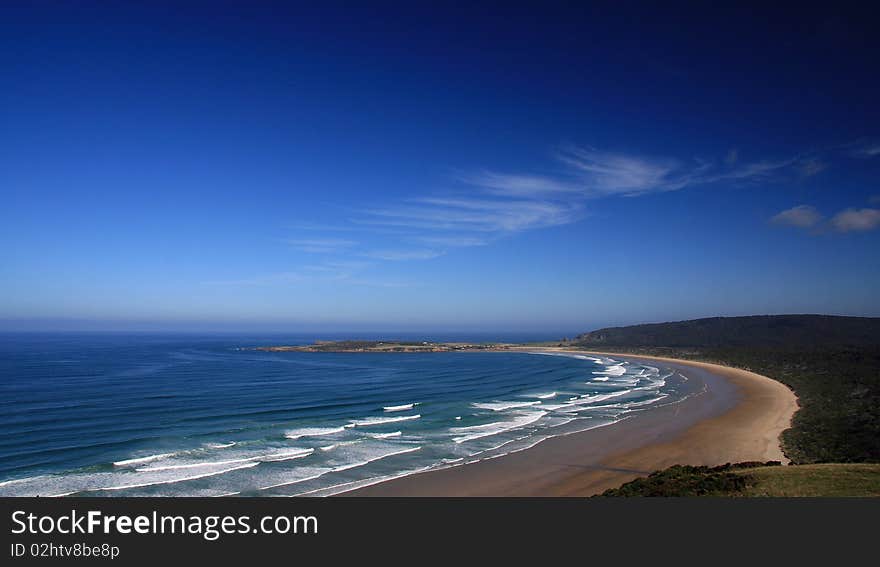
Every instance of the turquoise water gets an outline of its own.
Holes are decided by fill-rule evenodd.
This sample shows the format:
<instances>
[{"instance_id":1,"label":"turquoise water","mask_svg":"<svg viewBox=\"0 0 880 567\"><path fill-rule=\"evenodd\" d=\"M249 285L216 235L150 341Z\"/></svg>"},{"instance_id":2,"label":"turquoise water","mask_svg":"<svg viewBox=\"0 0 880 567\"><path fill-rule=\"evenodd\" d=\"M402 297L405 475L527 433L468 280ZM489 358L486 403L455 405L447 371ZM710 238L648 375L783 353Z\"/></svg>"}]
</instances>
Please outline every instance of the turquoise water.
<instances>
[{"instance_id":1,"label":"turquoise water","mask_svg":"<svg viewBox=\"0 0 880 567\"><path fill-rule=\"evenodd\" d=\"M420 354L272 353L253 350L257 345L305 342L304 338L140 335L91 335L3 335L0 353L0 496L112 495L117 496L324 495L431 468L454 466L521 450L551 436L606 425L648 407L682 397L681 377L665 369L604 358L516 353L428 353Z\"/></svg>"}]
</instances>

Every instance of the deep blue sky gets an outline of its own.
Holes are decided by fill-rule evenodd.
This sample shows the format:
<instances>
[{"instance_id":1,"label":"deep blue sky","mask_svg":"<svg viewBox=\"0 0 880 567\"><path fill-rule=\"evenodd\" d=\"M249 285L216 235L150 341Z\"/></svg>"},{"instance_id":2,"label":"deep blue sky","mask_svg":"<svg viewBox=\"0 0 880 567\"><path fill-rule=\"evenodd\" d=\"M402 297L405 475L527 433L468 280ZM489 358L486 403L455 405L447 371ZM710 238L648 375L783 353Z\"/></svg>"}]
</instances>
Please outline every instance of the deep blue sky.
<instances>
[{"instance_id":1,"label":"deep blue sky","mask_svg":"<svg viewBox=\"0 0 880 567\"><path fill-rule=\"evenodd\" d=\"M787 8L722 10L707 3L657 7L620 3L592 6L425 3L211 3L28 2L4 5L0 24L0 329L456 329L584 331L600 325L761 313L820 313L880 316L880 79L875 14Z\"/></svg>"}]
</instances>

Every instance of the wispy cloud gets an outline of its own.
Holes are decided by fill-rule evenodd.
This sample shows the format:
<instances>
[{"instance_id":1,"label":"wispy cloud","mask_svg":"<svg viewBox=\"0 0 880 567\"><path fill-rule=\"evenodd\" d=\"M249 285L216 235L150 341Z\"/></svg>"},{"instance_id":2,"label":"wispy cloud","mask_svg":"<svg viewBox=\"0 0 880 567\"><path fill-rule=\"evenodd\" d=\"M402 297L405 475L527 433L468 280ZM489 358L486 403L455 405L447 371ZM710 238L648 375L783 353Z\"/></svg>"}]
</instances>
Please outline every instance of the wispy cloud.
<instances>
[{"instance_id":1,"label":"wispy cloud","mask_svg":"<svg viewBox=\"0 0 880 567\"><path fill-rule=\"evenodd\" d=\"M795 165L800 165L812 175L821 170L825 164L814 158L795 157L779 160L763 160L745 163L740 159L738 150L732 150L722 159L710 160L695 158L684 160L604 151L568 145L561 147L553 156L565 168L559 175L516 174L485 171L469 175L460 175L458 179L491 195L513 198L544 199L566 201L592 199L610 196L637 196L650 193L674 191L690 187L728 182L743 182L763 180Z\"/></svg>"},{"instance_id":2,"label":"wispy cloud","mask_svg":"<svg viewBox=\"0 0 880 567\"><path fill-rule=\"evenodd\" d=\"M831 220L831 224L838 232L869 231L880 227L880 209L864 208L860 209L850 208L836 214Z\"/></svg>"},{"instance_id":3,"label":"wispy cloud","mask_svg":"<svg viewBox=\"0 0 880 567\"><path fill-rule=\"evenodd\" d=\"M319 254L336 252L356 246L358 242L351 240L335 238L310 238L308 239L294 239L286 240L289 244L298 250L309 253L315 253Z\"/></svg>"},{"instance_id":4,"label":"wispy cloud","mask_svg":"<svg viewBox=\"0 0 880 567\"><path fill-rule=\"evenodd\" d=\"M408 250L404 249L400 250L387 249L383 250L372 250L365 253L364 255L370 258L381 260L392 261L425 260L435 258L444 254L443 251L423 249L421 250Z\"/></svg>"},{"instance_id":5,"label":"wispy cloud","mask_svg":"<svg viewBox=\"0 0 880 567\"><path fill-rule=\"evenodd\" d=\"M484 246L491 243L491 239L485 237L475 236L461 236L451 235L449 236L428 236L418 237L419 241L429 245L446 248L458 248Z\"/></svg>"},{"instance_id":6,"label":"wispy cloud","mask_svg":"<svg viewBox=\"0 0 880 567\"><path fill-rule=\"evenodd\" d=\"M435 231L480 232L484 233L501 232L510 233L571 223L576 218L579 206L574 203L519 199L501 199L462 197L448 198L426 198L414 200L405 205L365 211L364 217L354 222Z\"/></svg>"},{"instance_id":7,"label":"wispy cloud","mask_svg":"<svg viewBox=\"0 0 880 567\"><path fill-rule=\"evenodd\" d=\"M852 155L856 157L867 158L872 158L880 155L880 142L863 142L859 143L852 152Z\"/></svg>"},{"instance_id":8,"label":"wispy cloud","mask_svg":"<svg viewBox=\"0 0 880 567\"><path fill-rule=\"evenodd\" d=\"M483 246L514 234L572 224L587 216L589 203L608 198L630 197L717 185L742 186L770 181L797 180L816 175L828 167L830 159L840 155L866 157L880 154L880 145L860 141L785 158L749 160L736 147L716 157L668 157L600 150L566 144L555 149L549 167L539 171L504 172L487 169L455 174L449 190L349 211L348 216L328 224L302 222L293 226L302 237L288 240L288 244L299 251L326 256L322 261L300 268L298 272L258 277L238 283L292 282L316 279L386 285L365 276L379 272L383 263L431 260L458 248ZM774 215L771 223L806 229L823 229L841 232L872 229L878 225L876 209L847 209L828 220L812 206L800 205Z\"/></svg>"},{"instance_id":9,"label":"wispy cloud","mask_svg":"<svg viewBox=\"0 0 880 567\"><path fill-rule=\"evenodd\" d=\"M605 195L622 195L633 196L655 191L665 191L683 187L683 179L692 173L684 171L678 160L666 158L662 159L641 157L623 154L597 151L592 149L566 146L557 153L556 158L571 169L578 178L584 193L596 196Z\"/></svg>"},{"instance_id":10,"label":"wispy cloud","mask_svg":"<svg viewBox=\"0 0 880 567\"><path fill-rule=\"evenodd\" d=\"M799 228L809 228L814 227L822 221L823 217L816 208L808 205L799 205L781 212L770 219L773 224L791 226Z\"/></svg>"},{"instance_id":11,"label":"wispy cloud","mask_svg":"<svg viewBox=\"0 0 880 567\"><path fill-rule=\"evenodd\" d=\"M206 281L204 284L215 286L264 286L300 283L309 277L297 272L279 272L281 273L266 274L253 277L236 279Z\"/></svg>"},{"instance_id":12,"label":"wispy cloud","mask_svg":"<svg viewBox=\"0 0 880 567\"><path fill-rule=\"evenodd\" d=\"M537 195L574 194L583 192L583 187L575 181L566 181L539 175L519 174L505 174L484 170L476 173L459 175L458 180L466 184L484 189L487 194L515 197L533 197Z\"/></svg>"}]
</instances>

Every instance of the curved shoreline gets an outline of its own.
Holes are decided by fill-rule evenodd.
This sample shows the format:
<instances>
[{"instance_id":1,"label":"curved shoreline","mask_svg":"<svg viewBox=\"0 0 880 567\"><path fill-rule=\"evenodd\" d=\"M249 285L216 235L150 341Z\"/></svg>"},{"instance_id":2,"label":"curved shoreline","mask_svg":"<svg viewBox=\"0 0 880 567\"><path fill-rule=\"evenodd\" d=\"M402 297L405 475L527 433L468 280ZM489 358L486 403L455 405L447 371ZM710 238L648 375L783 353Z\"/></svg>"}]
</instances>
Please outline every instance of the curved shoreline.
<instances>
[{"instance_id":1,"label":"curved shoreline","mask_svg":"<svg viewBox=\"0 0 880 567\"><path fill-rule=\"evenodd\" d=\"M729 462L777 460L787 462L779 445L779 434L790 426L791 419L798 406L794 393L781 383L752 372L714 364L658 357L589 351L571 351L548 348L541 351L565 354L595 354L619 359L658 362L704 384L704 392L677 403L650 409L608 426L547 439L528 449L496 458L459 466L412 474L342 493L346 496L589 496L674 464L717 465Z\"/></svg>"}]
</instances>

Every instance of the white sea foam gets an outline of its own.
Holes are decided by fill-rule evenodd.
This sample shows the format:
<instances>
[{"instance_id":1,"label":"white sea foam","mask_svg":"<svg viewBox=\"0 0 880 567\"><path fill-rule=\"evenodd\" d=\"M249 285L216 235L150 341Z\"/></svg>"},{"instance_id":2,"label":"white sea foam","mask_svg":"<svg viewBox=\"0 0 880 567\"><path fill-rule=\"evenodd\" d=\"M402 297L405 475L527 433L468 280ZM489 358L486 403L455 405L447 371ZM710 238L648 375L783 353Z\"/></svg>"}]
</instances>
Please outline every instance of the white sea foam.
<instances>
[{"instance_id":1,"label":"white sea foam","mask_svg":"<svg viewBox=\"0 0 880 567\"><path fill-rule=\"evenodd\" d=\"M48 475L40 475L33 477L28 477L17 479L12 479L0 482L0 487L8 486L13 485L45 479L50 478Z\"/></svg>"},{"instance_id":2,"label":"white sea foam","mask_svg":"<svg viewBox=\"0 0 880 567\"><path fill-rule=\"evenodd\" d=\"M396 474L378 477L374 477L362 480L351 481L296 494L290 496L303 496L307 495L328 496L332 496L344 492L373 485L379 483L411 475L431 469L433 465L429 465L413 469L407 470Z\"/></svg>"},{"instance_id":3,"label":"white sea foam","mask_svg":"<svg viewBox=\"0 0 880 567\"><path fill-rule=\"evenodd\" d=\"M180 470L243 463L252 462L271 462L295 459L305 457L313 453L315 449L309 448L272 453L265 453L244 458L214 461L187 462L179 464L160 465L136 469L137 472L154 472L170 470Z\"/></svg>"},{"instance_id":4,"label":"white sea foam","mask_svg":"<svg viewBox=\"0 0 880 567\"><path fill-rule=\"evenodd\" d=\"M548 413L541 411L521 414L513 420L496 422L472 426L453 428L450 431L454 434L463 434L452 439L456 443L461 443L506 432L529 425L539 420Z\"/></svg>"},{"instance_id":5,"label":"white sea foam","mask_svg":"<svg viewBox=\"0 0 880 567\"><path fill-rule=\"evenodd\" d=\"M343 432L345 428L341 426L337 427L317 427L296 429L285 432L285 437L289 439L298 439L302 437L310 437L330 435Z\"/></svg>"},{"instance_id":6,"label":"white sea foam","mask_svg":"<svg viewBox=\"0 0 880 567\"><path fill-rule=\"evenodd\" d=\"M344 427L348 428L372 426L418 419L421 417L419 413L414 415L392 417L370 417L352 420Z\"/></svg>"},{"instance_id":7,"label":"white sea foam","mask_svg":"<svg viewBox=\"0 0 880 567\"><path fill-rule=\"evenodd\" d=\"M139 483L117 486L105 487L94 490L113 491L165 484L176 483L224 474L233 471L257 466L259 462L254 462L215 471L211 471L196 475L163 480L147 481Z\"/></svg>"},{"instance_id":8,"label":"white sea foam","mask_svg":"<svg viewBox=\"0 0 880 567\"><path fill-rule=\"evenodd\" d=\"M262 457L255 457L254 459L263 462L275 462L303 458L313 453L314 449L310 448L308 449L300 449L292 451L282 452L270 454Z\"/></svg>"},{"instance_id":9,"label":"white sea foam","mask_svg":"<svg viewBox=\"0 0 880 567\"><path fill-rule=\"evenodd\" d=\"M65 475L46 475L17 480L15 484L5 485L0 493L4 496L37 496L60 497L83 492L104 491L114 491L158 485L173 484L228 473L235 470L257 466L257 462L215 467L192 474L183 476L166 471L141 473L129 471L86 473L77 473Z\"/></svg>"},{"instance_id":10,"label":"white sea foam","mask_svg":"<svg viewBox=\"0 0 880 567\"><path fill-rule=\"evenodd\" d=\"M421 446L414 447L398 450L387 453L379 454L357 462L347 463L333 468L331 472L340 472L360 467L379 460L398 455L405 454L421 450Z\"/></svg>"},{"instance_id":11,"label":"white sea foam","mask_svg":"<svg viewBox=\"0 0 880 567\"><path fill-rule=\"evenodd\" d=\"M475 403L471 404L474 408L485 409L495 411L502 411L506 410L537 405L541 403L540 401L523 402L507 401L496 401L498 402L482 403Z\"/></svg>"},{"instance_id":12,"label":"white sea foam","mask_svg":"<svg viewBox=\"0 0 880 567\"><path fill-rule=\"evenodd\" d=\"M626 373L626 368L622 364L607 366L604 370L598 371L593 371L592 374L597 375L620 376Z\"/></svg>"},{"instance_id":13,"label":"white sea foam","mask_svg":"<svg viewBox=\"0 0 880 567\"><path fill-rule=\"evenodd\" d=\"M418 403L408 403L410 404L405 404L393 406L384 406L383 409L386 412L394 412L408 410L413 408Z\"/></svg>"},{"instance_id":14,"label":"white sea foam","mask_svg":"<svg viewBox=\"0 0 880 567\"><path fill-rule=\"evenodd\" d=\"M222 449L231 447L237 444L235 442L230 442L226 443L206 443L204 447L211 449Z\"/></svg>"},{"instance_id":15,"label":"white sea foam","mask_svg":"<svg viewBox=\"0 0 880 567\"><path fill-rule=\"evenodd\" d=\"M325 468L323 469L316 469L320 472L312 472L303 477L300 477L291 479L289 478L283 482L276 483L271 485L263 486L256 489L259 490L267 490L284 486L287 486L304 482L317 479L332 471L334 469Z\"/></svg>"},{"instance_id":16,"label":"white sea foam","mask_svg":"<svg viewBox=\"0 0 880 567\"><path fill-rule=\"evenodd\" d=\"M165 453L163 454L157 454L134 458L113 462L113 466L122 467L142 464L166 458L173 456L178 453Z\"/></svg>"},{"instance_id":17,"label":"white sea foam","mask_svg":"<svg viewBox=\"0 0 880 567\"><path fill-rule=\"evenodd\" d=\"M553 392L544 393L538 394L536 394L533 396L539 399L551 399L557 396L557 392Z\"/></svg>"},{"instance_id":18,"label":"white sea foam","mask_svg":"<svg viewBox=\"0 0 880 567\"><path fill-rule=\"evenodd\" d=\"M375 433L367 434L371 437L377 439L384 439L389 438L398 437L402 435L402 431L394 431L396 432L382 433Z\"/></svg>"},{"instance_id":19,"label":"white sea foam","mask_svg":"<svg viewBox=\"0 0 880 567\"><path fill-rule=\"evenodd\" d=\"M610 379L609 378L608 376L596 376L590 381L597 382L606 382Z\"/></svg>"},{"instance_id":20,"label":"white sea foam","mask_svg":"<svg viewBox=\"0 0 880 567\"><path fill-rule=\"evenodd\" d=\"M540 407L541 410L552 411L558 410L569 406L569 404L562 403L564 404L542 404Z\"/></svg>"},{"instance_id":21,"label":"white sea foam","mask_svg":"<svg viewBox=\"0 0 880 567\"><path fill-rule=\"evenodd\" d=\"M617 391L605 394L587 395L572 401L568 406L576 411L578 407L592 404L609 399L622 396L630 393L634 390L628 389Z\"/></svg>"}]
</instances>

